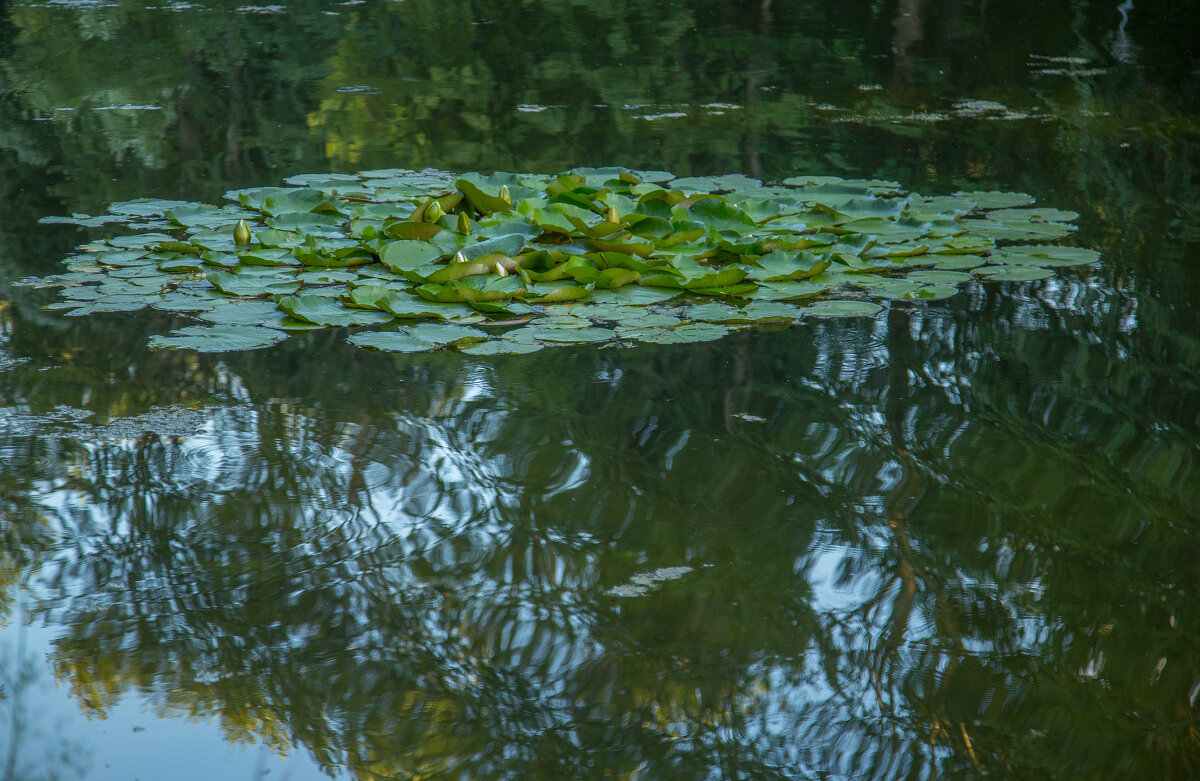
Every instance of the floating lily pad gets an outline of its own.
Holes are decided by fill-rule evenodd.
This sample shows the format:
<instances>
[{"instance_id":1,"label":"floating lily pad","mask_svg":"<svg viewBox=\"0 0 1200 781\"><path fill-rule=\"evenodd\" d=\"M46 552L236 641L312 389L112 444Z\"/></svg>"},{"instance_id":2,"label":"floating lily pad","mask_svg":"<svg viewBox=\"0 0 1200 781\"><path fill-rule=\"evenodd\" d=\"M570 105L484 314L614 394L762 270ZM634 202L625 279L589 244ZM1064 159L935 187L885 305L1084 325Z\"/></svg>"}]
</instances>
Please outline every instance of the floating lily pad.
<instances>
[{"instance_id":1,"label":"floating lily pad","mask_svg":"<svg viewBox=\"0 0 1200 781\"><path fill-rule=\"evenodd\" d=\"M544 342L573 343L583 343L608 341L616 337L616 332L610 329L597 327L593 328L561 328L527 327L533 337Z\"/></svg>"},{"instance_id":2,"label":"floating lily pad","mask_svg":"<svg viewBox=\"0 0 1200 781\"><path fill-rule=\"evenodd\" d=\"M971 275L964 272L944 270L919 270L908 274L907 279L924 284L938 284L949 285L960 284L971 280Z\"/></svg>"},{"instance_id":3,"label":"floating lily pad","mask_svg":"<svg viewBox=\"0 0 1200 781\"><path fill-rule=\"evenodd\" d=\"M804 307L804 312L809 315L825 317L874 316L884 309L880 305L868 302L848 300L823 300Z\"/></svg>"},{"instance_id":4,"label":"floating lily pad","mask_svg":"<svg viewBox=\"0 0 1200 781\"><path fill-rule=\"evenodd\" d=\"M519 342L503 339L475 343L459 348L461 352L472 355L483 356L517 354L526 354L542 350L546 345L535 342Z\"/></svg>"},{"instance_id":5,"label":"floating lily pad","mask_svg":"<svg viewBox=\"0 0 1200 781\"><path fill-rule=\"evenodd\" d=\"M730 329L722 325L711 323L690 323L673 329L647 329L630 335L638 341L657 344L680 344L710 341L714 341L723 337L729 333Z\"/></svg>"},{"instance_id":6,"label":"floating lily pad","mask_svg":"<svg viewBox=\"0 0 1200 781\"><path fill-rule=\"evenodd\" d=\"M59 220L98 228L116 220L124 235L82 245L64 264L69 273L31 282L61 287L62 301L51 306L72 316L155 307L213 322L200 334L176 333L153 342L168 347L194 337L214 346L215 327L294 329L383 325L399 318L405 325L395 330L352 335L352 344L399 353L451 348L478 355L527 352L555 345L625 341L684 343L721 338L734 327L791 324L804 313L821 317L872 316L882 308L871 300L816 299L843 291L873 299L918 302L947 298L974 276L1009 281L1045 279L1056 267L1095 263L1097 252L1054 243L1075 230L1076 213L1037 205L1023 193L969 192L930 197L904 192L896 181L800 175L772 185L740 175L684 177L613 167L576 169L558 175L450 173L385 169L357 174L301 174L288 179L289 186L232 191L225 206L144 199L113 205L111 219L79 215Z\"/></svg>"},{"instance_id":7,"label":"floating lily pad","mask_svg":"<svg viewBox=\"0 0 1200 781\"><path fill-rule=\"evenodd\" d=\"M278 326L283 324L286 316L272 301L248 301L233 299L220 299L215 302L216 305L197 312L197 316L204 320L212 323L250 325Z\"/></svg>"},{"instance_id":8,"label":"floating lily pad","mask_svg":"<svg viewBox=\"0 0 1200 781\"><path fill-rule=\"evenodd\" d=\"M935 284L920 287L916 290L902 296L902 300L915 301L927 301L940 300L952 297L958 293L959 289L953 285Z\"/></svg>"},{"instance_id":9,"label":"floating lily pad","mask_svg":"<svg viewBox=\"0 0 1200 781\"><path fill-rule=\"evenodd\" d=\"M1098 252L1085 248L1062 246L1032 245L1009 246L992 252L989 257L990 261L996 263L1030 265L1049 267L1083 265L1097 262L1100 256Z\"/></svg>"},{"instance_id":10,"label":"floating lily pad","mask_svg":"<svg viewBox=\"0 0 1200 781\"><path fill-rule=\"evenodd\" d=\"M208 326L191 326L175 330L168 336L151 336L150 347L174 349L191 349L196 351L213 353L252 350L268 347L286 339L287 335L277 330L256 326L223 324Z\"/></svg>"},{"instance_id":11,"label":"floating lily pad","mask_svg":"<svg viewBox=\"0 0 1200 781\"><path fill-rule=\"evenodd\" d=\"M976 273L988 279L1019 282L1042 280L1053 276L1053 271L1034 266L990 266L978 269Z\"/></svg>"},{"instance_id":12,"label":"floating lily pad","mask_svg":"<svg viewBox=\"0 0 1200 781\"><path fill-rule=\"evenodd\" d=\"M974 191L972 192L958 192L953 196L973 201L980 209L1008 209L1016 207L1027 206L1033 204L1035 200L1033 196L1027 194L996 191Z\"/></svg>"},{"instance_id":13,"label":"floating lily pad","mask_svg":"<svg viewBox=\"0 0 1200 781\"><path fill-rule=\"evenodd\" d=\"M253 273L249 268L239 273L216 271L207 273L207 279L217 290L230 296L251 297L293 293L302 286L300 281L273 274L269 275Z\"/></svg>"},{"instance_id":14,"label":"floating lily pad","mask_svg":"<svg viewBox=\"0 0 1200 781\"><path fill-rule=\"evenodd\" d=\"M388 313L379 311L348 308L336 301L325 297L312 295L305 295L296 297L282 297L277 300L278 308L288 315L296 319L316 325L333 327L359 325L381 324L389 322L394 318Z\"/></svg>"},{"instance_id":15,"label":"floating lily pad","mask_svg":"<svg viewBox=\"0 0 1200 781\"><path fill-rule=\"evenodd\" d=\"M439 347L436 343L426 340L417 338L404 331L391 331L387 332L362 332L351 335L348 339L350 343L360 347L367 347L382 351L390 352L414 353L431 351Z\"/></svg>"},{"instance_id":16,"label":"floating lily pad","mask_svg":"<svg viewBox=\"0 0 1200 781\"><path fill-rule=\"evenodd\" d=\"M456 345L482 341L488 339L488 334L475 328L459 325L428 323L422 323L403 329L415 338L431 342L437 345Z\"/></svg>"}]
</instances>

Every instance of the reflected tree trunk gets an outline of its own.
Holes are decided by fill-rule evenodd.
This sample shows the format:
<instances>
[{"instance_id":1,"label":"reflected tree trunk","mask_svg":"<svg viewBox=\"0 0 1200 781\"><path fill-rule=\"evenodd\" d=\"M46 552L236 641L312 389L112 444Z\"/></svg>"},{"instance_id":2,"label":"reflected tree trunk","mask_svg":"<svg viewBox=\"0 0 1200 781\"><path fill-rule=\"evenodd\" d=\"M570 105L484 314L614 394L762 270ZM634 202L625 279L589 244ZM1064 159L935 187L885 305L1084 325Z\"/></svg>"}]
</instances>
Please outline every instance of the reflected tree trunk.
<instances>
[{"instance_id":1,"label":"reflected tree trunk","mask_svg":"<svg viewBox=\"0 0 1200 781\"><path fill-rule=\"evenodd\" d=\"M873 672L876 677L876 690L882 706L884 688L894 689L895 680L889 673L903 674L893 662L902 647L915 609L918 591L922 589L933 597L933 620L938 638L946 641L947 648L937 651L947 658L937 677L937 686L926 694L924 703L912 702L908 706L917 713L925 712L930 734L935 741L962 751L978 772L982 768L966 725L963 721L952 722L945 714L944 699L954 684L954 673L965 653L956 609L941 583L927 575L914 560L916 556L909 531L909 517L926 491L926 475L911 449L908 418L914 406L912 376L926 376L914 343L910 311L894 305L888 311L887 340L890 378L884 405L885 424L901 476L886 500L887 519L896 557L895 579L899 584L888 622L887 635L881 643Z\"/></svg>"},{"instance_id":2,"label":"reflected tree trunk","mask_svg":"<svg viewBox=\"0 0 1200 781\"><path fill-rule=\"evenodd\" d=\"M889 687L887 669L904 641L914 607L918 573L913 561L911 541L907 530L907 514L924 489L924 479L907 446L904 423L905 415L910 406L909 367L914 360L908 313L894 305L888 312L887 347L890 374L884 408L887 431L901 470L901 479L888 497L886 507L889 528L897 557L895 577L899 582L888 623L888 631L880 646L874 672L878 700L883 705L883 688Z\"/></svg>"},{"instance_id":3,"label":"reflected tree trunk","mask_svg":"<svg viewBox=\"0 0 1200 781\"><path fill-rule=\"evenodd\" d=\"M744 102L748 113L757 102L759 93L775 63L773 53L765 46L759 46L749 58L747 64ZM744 140L743 153L743 165L746 175L761 179L764 170L761 158L761 135L756 122L751 122ZM759 37L765 40L773 30L774 18L772 7L773 0L760 0L756 32Z\"/></svg>"},{"instance_id":4,"label":"reflected tree trunk","mask_svg":"<svg viewBox=\"0 0 1200 781\"><path fill-rule=\"evenodd\" d=\"M924 13L928 0L900 0L893 22L895 32L892 41L892 51L894 58L893 87L902 88L910 85L913 68L911 57L911 49L924 38Z\"/></svg>"}]
</instances>

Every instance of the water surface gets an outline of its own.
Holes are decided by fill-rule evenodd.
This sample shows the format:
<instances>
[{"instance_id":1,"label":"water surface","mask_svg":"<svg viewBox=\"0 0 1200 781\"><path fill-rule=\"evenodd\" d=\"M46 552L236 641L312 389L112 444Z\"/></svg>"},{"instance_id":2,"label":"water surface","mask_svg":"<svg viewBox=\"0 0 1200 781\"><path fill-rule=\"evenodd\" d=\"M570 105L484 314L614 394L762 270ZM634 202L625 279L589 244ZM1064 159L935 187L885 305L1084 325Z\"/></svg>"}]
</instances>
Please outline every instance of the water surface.
<instances>
[{"instance_id":1,"label":"water surface","mask_svg":"<svg viewBox=\"0 0 1200 781\"><path fill-rule=\"evenodd\" d=\"M297 2L282 6L81 2L9 3L0 19L0 709L0 779L33 779L748 778L1191 778L1199 774L1200 339L1198 250L1200 57L1193 40L1200 18L1187 4L1112 2L592 2ZM948 302L893 306L877 318L804 323L695 345L560 349L525 356L387 355L354 349L338 331L295 337L269 350L215 356L147 350L147 337L185 323L165 313L70 318L40 309L54 294L9 283L53 270L88 233L36 221L142 196L216 201L228 188L275 183L293 173L401 166L545 172L614 164L691 174L740 172L773 180L804 173L892 178L931 196L961 189L1019 190L1081 215L1078 242L1103 251L1103 262L1036 283L971 283Z\"/></svg>"}]
</instances>

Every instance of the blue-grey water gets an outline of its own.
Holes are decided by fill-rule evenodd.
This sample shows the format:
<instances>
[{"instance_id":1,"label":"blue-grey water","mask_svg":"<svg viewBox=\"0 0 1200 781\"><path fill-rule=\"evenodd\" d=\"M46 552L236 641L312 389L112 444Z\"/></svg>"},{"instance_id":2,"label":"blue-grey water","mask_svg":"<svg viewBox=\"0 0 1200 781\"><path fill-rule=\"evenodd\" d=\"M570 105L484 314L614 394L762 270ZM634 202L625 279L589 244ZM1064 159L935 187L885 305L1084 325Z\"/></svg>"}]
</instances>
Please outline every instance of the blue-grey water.
<instances>
[{"instance_id":1,"label":"blue-grey water","mask_svg":"<svg viewBox=\"0 0 1200 781\"><path fill-rule=\"evenodd\" d=\"M1200 6L1161 2L902 0L474 3L469 0L304 0L283 5L49 0L0 7L0 780L653 779L1196 778L1200 773L1200 98ZM964 190L1022 191L1080 216L1075 242L1102 251L1102 261L1032 283L971 282L947 302L892 305L876 318L816 321L694 345L568 348L485 360L461 354L389 355L356 349L337 330L294 337L270 350L212 355L148 349L147 337L186 323L176 315L142 312L73 318L42 309L55 293L10 283L49 272L96 232L37 222L142 196L218 202L225 191L302 173L396 167L553 172L580 165L622 165L690 175L737 172L774 181L802 173L893 179L930 196Z\"/></svg>"}]
</instances>

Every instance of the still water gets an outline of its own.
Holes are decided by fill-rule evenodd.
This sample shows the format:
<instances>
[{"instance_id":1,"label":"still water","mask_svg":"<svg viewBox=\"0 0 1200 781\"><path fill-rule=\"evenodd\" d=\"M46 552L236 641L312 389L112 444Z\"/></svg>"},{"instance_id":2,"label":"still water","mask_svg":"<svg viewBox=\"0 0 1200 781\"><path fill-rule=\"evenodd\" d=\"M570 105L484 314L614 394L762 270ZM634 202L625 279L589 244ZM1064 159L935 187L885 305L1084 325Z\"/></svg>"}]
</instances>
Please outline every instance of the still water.
<instances>
[{"instance_id":1,"label":"still water","mask_svg":"<svg viewBox=\"0 0 1200 781\"><path fill-rule=\"evenodd\" d=\"M0 10L0 738L2 781L177 779L526 779L1193 778L1200 775L1200 216L1200 8L1191 3L945 0L524 2L303 0L282 6L53 0L9 3ZM337 332L294 337L270 350L214 356L146 349L147 336L187 323L164 313L70 318L40 309L54 294L9 283L49 272L91 233L36 221L142 196L218 201L223 192L299 173L393 167L552 172L578 165L623 165L692 174L739 172L772 180L803 173L893 178L929 195L972 189L1020 190L1081 215L1078 242L1103 251L1103 262L1032 283L973 282L945 303L896 304L874 320L813 321L694 345L559 349L525 356L387 355L355 349Z\"/></svg>"}]
</instances>

